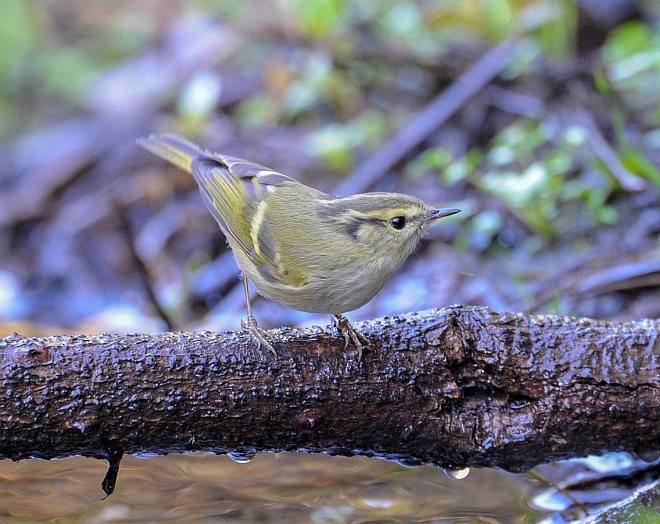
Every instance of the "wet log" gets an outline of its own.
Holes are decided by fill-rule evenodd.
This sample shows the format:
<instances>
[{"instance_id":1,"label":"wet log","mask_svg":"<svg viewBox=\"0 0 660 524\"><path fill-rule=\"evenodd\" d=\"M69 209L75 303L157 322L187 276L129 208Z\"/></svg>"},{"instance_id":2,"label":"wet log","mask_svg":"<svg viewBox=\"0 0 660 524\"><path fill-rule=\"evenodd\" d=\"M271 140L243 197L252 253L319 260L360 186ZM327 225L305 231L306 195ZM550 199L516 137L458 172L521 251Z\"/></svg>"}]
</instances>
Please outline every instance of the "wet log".
<instances>
[{"instance_id":1,"label":"wet log","mask_svg":"<svg viewBox=\"0 0 660 524\"><path fill-rule=\"evenodd\" d=\"M372 344L360 362L333 328L282 329L271 332L278 357L256 347L246 334L208 332L25 338L17 334L0 340L0 366L3 393L0 397L0 457L15 459L30 457L54 458L76 454L106 458L124 453L161 453L199 450L249 455L259 451L318 451L335 454L377 456L414 463L433 463L444 467L493 466L520 471L546 461L613 450L643 451L660 448L660 321L612 322L562 317L500 313L481 307L454 307L356 323Z\"/></svg>"}]
</instances>

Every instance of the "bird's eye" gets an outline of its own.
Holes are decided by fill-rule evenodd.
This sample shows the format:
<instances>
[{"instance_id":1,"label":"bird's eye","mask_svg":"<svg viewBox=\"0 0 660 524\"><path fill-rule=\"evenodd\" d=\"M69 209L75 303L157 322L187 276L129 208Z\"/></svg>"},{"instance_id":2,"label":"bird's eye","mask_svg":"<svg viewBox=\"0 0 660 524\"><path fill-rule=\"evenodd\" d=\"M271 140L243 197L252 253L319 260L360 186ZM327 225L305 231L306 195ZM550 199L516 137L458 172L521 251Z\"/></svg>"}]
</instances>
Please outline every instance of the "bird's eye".
<instances>
[{"instance_id":1,"label":"bird's eye","mask_svg":"<svg viewBox=\"0 0 660 524\"><path fill-rule=\"evenodd\" d=\"M406 223L406 218L403 216L396 216L390 219L390 224L394 229L399 230L403 229L405 227Z\"/></svg>"}]
</instances>

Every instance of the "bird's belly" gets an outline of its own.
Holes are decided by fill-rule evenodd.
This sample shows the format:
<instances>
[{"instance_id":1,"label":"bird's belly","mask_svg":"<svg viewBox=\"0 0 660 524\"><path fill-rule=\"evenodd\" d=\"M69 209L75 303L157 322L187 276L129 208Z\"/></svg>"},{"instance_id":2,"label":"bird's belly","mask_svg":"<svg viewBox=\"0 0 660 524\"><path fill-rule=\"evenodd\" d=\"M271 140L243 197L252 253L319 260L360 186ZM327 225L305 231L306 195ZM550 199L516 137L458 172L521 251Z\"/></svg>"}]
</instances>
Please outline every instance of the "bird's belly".
<instances>
[{"instance_id":1,"label":"bird's belly","mask_svg":"<svg viewBox=\"0 0 660 524\"><path fill-rule=\"evenodd\" d=\"M259 278L254 279L253 282L259 293L268 298L293 309L315 313L339 314L356 309L367 303L383 286L390 275L379 275L377 279L372 272L366 268L360 268L352 271L345 270L339 275L327 275L317 278L298 288L285 287L272 284Z\"/></svg>"},{"instance_id":2,"label":"bird's belly","mask_svg":"<svg viewBox=\"0 0 660 524\"><path fill-rule=\"evenodd\" d=\"M285 285L275 280L267 279L258 270L247 256L230 243L237 263L245 275L253 284L260 295L293 309L315 313L340 314L356 309L367 303L380 290L390 277L395 268L379 260L372 264L360 264L353 258L346 258L343 263L336 264L330 269L326 269L318 275L313 272L304 285L298 286Z\"/></svg>"}]
</instances>

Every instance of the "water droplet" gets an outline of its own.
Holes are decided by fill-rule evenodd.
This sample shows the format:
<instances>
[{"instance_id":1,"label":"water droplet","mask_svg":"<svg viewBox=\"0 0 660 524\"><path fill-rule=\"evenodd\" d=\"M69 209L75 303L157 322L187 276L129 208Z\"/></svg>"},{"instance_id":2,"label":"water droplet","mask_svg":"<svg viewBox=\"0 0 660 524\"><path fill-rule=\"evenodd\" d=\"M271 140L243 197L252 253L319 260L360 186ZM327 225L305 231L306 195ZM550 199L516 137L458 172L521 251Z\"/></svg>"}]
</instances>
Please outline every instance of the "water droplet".
<instances>
[{"instance_id":1,"label":"water droplet","mask_svg":"<svg viewBox=\"0 0 660 524\"><path fill-rule=\"evenodd\" d=\"M399 457L391 458L387 456L384 456L385 459L395 463L403 467L410 468L417 467L422 463L418 459L405 457Z\"/></svg>"},{"instance_id":2,"label":"water droplet","mask_svg":"<svg viewBox=\"0 0 660 524\"><path fill-rule=\"evenodd\" d=\"M654 462L660 458L660 451L656 450L641 450L636 453L639 458L643 461L649 463Z\"/></svg>"},{"instance_id":3,"label":"water droplet","mask_svg":"<svg viewBox=\"0 0 660 524\"><path fill-rule=\"evenodd\" d=\"M240 464L245 464L250 462L254 456L254 453L227 452L227 457L233 461Z\"/></svg>"},{"instance_id":4,"label":"water droplet","mask_svg":"<svg viewBox=\"0 0 660 524\"><path fill-rule=\"evenodd\" d=\"M449 478L455 480L460 480L464 479L468 476L470 472L470 468L466 467L467 468L455 469L451 469L447 468L443 469L444 474Z\"/></svg>"},{"instance_id":5,"label":"water droplet","mask_svg":"<svg viewBox=\"0 0 660 524\"><path fill-rule=\"evenodd\" d=\"M149 459L163 455L158 453L152 452L138 452L140 453L136 453L130 454L134 457L140 459Z\"/></svg>"},{"instance_id":6,"label":"water droplet","mask_svg":"<svg viewBox=\"0 0 660 524\"><path fill-rule=\"evenodd\" d=\"M87 424L85 422L79 421L77 421L72 424L72 427L83 433L85 432L87 428Z\"/></svg>"},{"instance_id":7,"label":"water droplet","mask_svg":"<svg viewBox=\"0 0 660 524\"><path fill-rule=\"evenodd\" d=\"M388 509L394 506L394 501L387 499L367 498L362 499L365 504L373 508L382 509Z\"/></svg>"},{"instance_id":8,"label":"water droplet","mask_svg":"<svg viewBox=\"0 0 660 524\"><path fill-rule=\"evenodd\" d=\"M549 488L538 493L531 499L530 504L533 508L549 511L553 511L555 512L562 511L570 507L572 503L571 499L554 488Z\"/></svg>"},{"instance_id":9,"label":"water droplet","mask_svg":"<svg viewBox=\"0 0 660 524\"><path fill-rule=\"evenodd\" d=\"M591 469L600 473L607 473L616 472L631 466L634 461L633 457L629 454L625 452L611 452L599 456L591 455L579 459L575 459L575 461L584 463Z\"/></svg>"}]
</instances>

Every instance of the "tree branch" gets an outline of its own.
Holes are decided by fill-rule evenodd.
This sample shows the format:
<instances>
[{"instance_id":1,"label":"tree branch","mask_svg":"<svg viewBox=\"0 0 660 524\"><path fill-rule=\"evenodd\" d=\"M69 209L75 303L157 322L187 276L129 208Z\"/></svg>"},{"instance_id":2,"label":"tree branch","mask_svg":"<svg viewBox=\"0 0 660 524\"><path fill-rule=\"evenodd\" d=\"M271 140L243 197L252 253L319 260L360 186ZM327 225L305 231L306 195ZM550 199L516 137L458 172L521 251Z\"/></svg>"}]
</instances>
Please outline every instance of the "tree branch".
<instances>
[{"instance_id":1,"label":"tree branch","mask_svg":"<svg viewBox=\"0 0 660 524\"><path fill-rule=\"evenodd\" d=\"M207 332L26 338L15 335L0 340L0 372L4 394L0 398L0 457L16 459L27 457L53 458L75 454L107 458L110 454L200 450L251 454L263 450L302 450L376 456L455 467L473 465L525 470L540 462L610 450L656 449L660 440L660 321L616 322L492 312L485 307L457 307L383 318L357 325L370 338L372 347L359 363L353 353L344 351L342 338L330 328L272 331L278 358L256 348L245 334Z\"/></svg>"}]
</instances>

